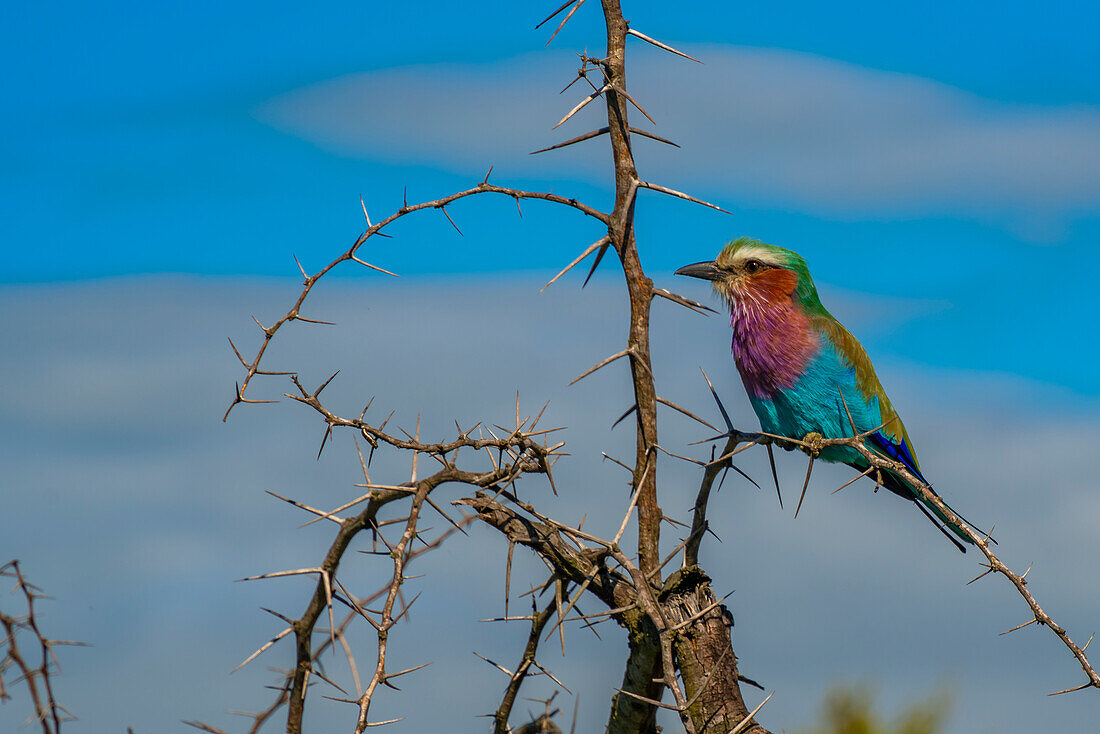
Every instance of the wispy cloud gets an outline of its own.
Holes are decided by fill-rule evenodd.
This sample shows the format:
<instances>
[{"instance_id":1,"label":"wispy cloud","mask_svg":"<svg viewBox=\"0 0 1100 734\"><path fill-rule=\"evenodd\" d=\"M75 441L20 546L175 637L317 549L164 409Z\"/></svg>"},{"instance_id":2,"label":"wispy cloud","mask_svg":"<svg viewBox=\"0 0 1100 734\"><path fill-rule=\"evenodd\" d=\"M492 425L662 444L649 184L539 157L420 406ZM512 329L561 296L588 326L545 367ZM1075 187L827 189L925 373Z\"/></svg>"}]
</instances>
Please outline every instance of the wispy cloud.
<instances>
[{"instance_id":1,"label":"wispy cloud","mask_svg":"<svg viewBox=\"0 0 1100 734\"><path fill-rule=\"evenodd\" d=\"M685 145L679 152L647 141L640 145L639 160L646 176L706 187L745 205L790 207L825 216L889 218L923 216L952 216L997 223L1033 239L1057 237L1063 225L1100 207L1100 108L1088 105L1047 106L1001 103L931 80L784 50L714 46L689 49L706 61L704 67L639 50L632 68L631 89L659 124L658 132ZM542 54L481 65L433 65L373 71L338 78L286 93L257 109L259 119L338 153L391 162L430 164L464 172L488 168L528 175L593 174L605 168L605 155L594 155L593 142L533 158L527 153L599 125L597 110L582 114L561 133L548 130L589 88L580 82L561 98L555 94L570 78L576 62L565 55Z\"/></svg>"}]
</instances>

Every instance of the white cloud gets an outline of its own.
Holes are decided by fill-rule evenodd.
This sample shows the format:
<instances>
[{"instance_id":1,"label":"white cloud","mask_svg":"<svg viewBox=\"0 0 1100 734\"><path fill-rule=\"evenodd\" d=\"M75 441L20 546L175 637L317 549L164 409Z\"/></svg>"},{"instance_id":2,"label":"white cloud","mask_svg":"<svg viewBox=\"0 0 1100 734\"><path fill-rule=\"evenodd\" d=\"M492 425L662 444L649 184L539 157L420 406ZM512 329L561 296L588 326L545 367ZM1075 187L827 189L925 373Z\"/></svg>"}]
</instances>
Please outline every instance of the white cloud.
<instances>
[{"instance_id":1,"label":"white cloud","mask_svg":"<svg viewBox=\"0 0 1100 734\"><path fill-rule=\"evenodd\" d=\"M713 191L743 205L792 206L812 213L843 217L957 216L999 223L1038 240L1056 236L1065 223L1100 207L1100 108L1086 105L1041 106L997 102L924 78L872 69L792 51L715 46L690 49L707 62L703 66L640 52L633 58L629 85L659 124L657 132L684 145L679 152L649 141L639 143L639 159L644 176ZM413 162L472 172L496 165L498 171L536 175L597 174L606 168L606 154L594 141L533 158L529 152L601 125L596 104L555 133L548 130L587 89L580 82L562 97L556 95L577 64L566 55L547 53L481 65L434 65L371 71L330 80L284 94L256 110L259 119L339 153L392 162ZM635 126L646 122L636 113Z\"/></svg>"}]
</instances>

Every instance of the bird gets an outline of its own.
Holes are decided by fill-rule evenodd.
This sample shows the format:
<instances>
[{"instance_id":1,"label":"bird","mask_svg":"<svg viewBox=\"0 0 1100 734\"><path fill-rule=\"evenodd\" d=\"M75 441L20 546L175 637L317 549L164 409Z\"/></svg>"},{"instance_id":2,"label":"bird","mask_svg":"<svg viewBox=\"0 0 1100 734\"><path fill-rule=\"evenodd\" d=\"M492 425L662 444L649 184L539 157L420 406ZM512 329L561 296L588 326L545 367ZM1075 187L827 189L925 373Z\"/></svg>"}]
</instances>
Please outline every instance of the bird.
<instances>
[{"instance_id":1,"label":"bird","mask_svg":"<svg viewBox=\"0 0 1100 734\"><path fill-rule=\"evenodd\" d=\"M679 268L674 274L707 280L729 309L732 332L732 354L749 399L764 432L796 441L816 435L829 440L861 435L864 447L903 464L913 476L928 486L907 431L882 386L863 345L823 306L805 259L796 252L742 236L728 243L713 261L698 262ZM965 548L945 527L965 543L975 543L966 532L932 503L927 501L901 476L887 470L876 471L859 451L850 446L832 445L820 447L820 460L846 464L870 476L891 492L914 503L943 534L965 553Z\"/></svg>"}]
</instances>

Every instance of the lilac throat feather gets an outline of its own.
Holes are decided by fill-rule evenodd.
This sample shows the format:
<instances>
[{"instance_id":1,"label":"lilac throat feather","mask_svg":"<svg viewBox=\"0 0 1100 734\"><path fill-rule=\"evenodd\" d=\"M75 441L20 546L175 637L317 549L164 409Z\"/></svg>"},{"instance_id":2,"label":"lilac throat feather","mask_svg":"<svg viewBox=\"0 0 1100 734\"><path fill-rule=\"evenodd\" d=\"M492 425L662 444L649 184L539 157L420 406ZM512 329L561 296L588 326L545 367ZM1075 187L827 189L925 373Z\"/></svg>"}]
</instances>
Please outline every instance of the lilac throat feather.
<instances>
[{"instance_id":1,"label":"lilac throat feather","mask_svg":"<svg viewBox=\"0 0 1100 734\"><path fill-rule=\"evenodd\" d=\"M746 289L731 300L732 353L746 389L752 398L769 399L779 390L791 388L806 371L808 365L820 351L820 337L811 327L808 319L789 298L771 300L764 294L752 292Z\"/></svg>"}]
</instances>

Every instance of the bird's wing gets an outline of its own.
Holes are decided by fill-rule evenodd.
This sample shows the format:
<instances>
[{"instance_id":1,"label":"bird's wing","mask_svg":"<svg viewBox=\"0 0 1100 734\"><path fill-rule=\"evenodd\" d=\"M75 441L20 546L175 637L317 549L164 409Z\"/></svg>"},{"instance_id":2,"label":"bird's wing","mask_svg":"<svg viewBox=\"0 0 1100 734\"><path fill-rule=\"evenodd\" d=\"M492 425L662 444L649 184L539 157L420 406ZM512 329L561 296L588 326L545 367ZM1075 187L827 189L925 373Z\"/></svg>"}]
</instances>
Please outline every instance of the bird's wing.
<instances>
[{"instance_id":1,"label":"bird's wing","mask_svg":"<svg viewBox=\"0 0 1100 734\"><path fill-rule=\"evenodd\" d=\"M862 345L845 327L823 308L821 313L811 316L814 325L832 343L839 354L854 370L856 387L865 402L877 401L883 426L869 438L873 447L905 465L918 477L924 480L910 440L904 425L880 383L871 361Z\"/></svg>"},{"instance_id":2,"label":"bird's wing","mask_svg":"<svg viewBox=\"0 0 1100 734\"><path fill-rule=\"evenodd\" d=\"M852 334L822 307L810 317L815 326L824 337L830 340L837 352L852 368L857 389L861 398L869 402L877 400L884 426L868 436L868 444L876 450L903 464L922 482L929 484L921 472L905 427L878 380L873 366L863 347ZM918 506L926 507L925 514L961 551L965 552L964 546L949 535L939 523L947 527L965 543L975 543L957 522L949 520L942 510L933 503L918 496L913 489L894 474L883 478L885 486L896 493L918 501ZM971 524L953 510L954 515Z\"/></svg>"}]
</instances>

